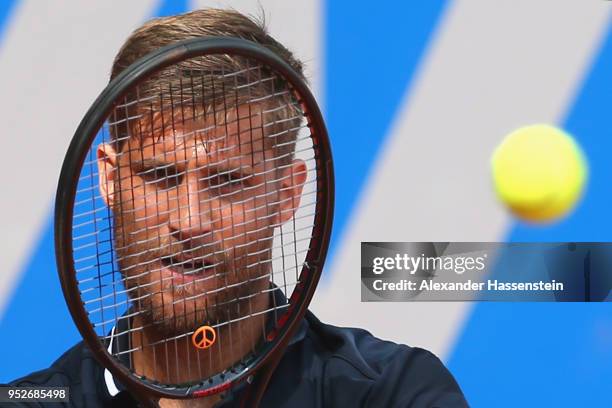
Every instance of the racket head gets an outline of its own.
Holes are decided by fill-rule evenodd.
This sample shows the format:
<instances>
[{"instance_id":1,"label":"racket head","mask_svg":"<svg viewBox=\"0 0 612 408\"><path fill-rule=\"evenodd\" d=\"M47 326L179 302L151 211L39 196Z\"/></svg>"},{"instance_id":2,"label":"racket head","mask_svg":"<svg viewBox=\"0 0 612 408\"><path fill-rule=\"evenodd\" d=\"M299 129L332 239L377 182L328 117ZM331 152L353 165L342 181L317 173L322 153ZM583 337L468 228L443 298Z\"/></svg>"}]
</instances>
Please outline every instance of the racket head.
<instances>
[{"instance_id":1,"label":"racket head","mask_svg":"<svg viewBox=\"0 0 612 408\"><path fill-rule=\"evenodd\" d=\"M76 131L65 158L60 176L55 203L55 241L57 265L65 298L74 321L87 344L102 365L108 368L119 381L138 394L174 398L187 398L200 397L221 392L243 381L265 364L276 353L280 353L299 324L312 297L322 270L330 237L333 214L334 188L333 169L331 151L325 125L320 111L313 96L301 77L283 60L271 51L257 44L241 39L217 37L208 37L182 41L162 48L138 60L111 81L90 108ZM223 58L227 55L250 61L250 67L260 67L259 70L271 73L273 77L272 82L276 88L271 94L286 92L289 96L292 107L303 116L303 121L296 132L296 142L276 139L274 147L277 152L283 151L282 146L293 143L293 160L297 160L299 150L304 149L304 161L307 174L302 184L300 203L291 216L280 225L273 224L264 226L266 239L273 242L268 250L275 252L280 248L282 266L278 266L278 261L274 264L274 252L270 262L269 280L270 302L275 302L277 291L282 291L287 303L283 305L274 304L272 309L258 310L256 312L236 311L234 306L227 306L228 311L219 314L215 320L210 317L215 315L208 309L215 309L218 305L209 299L209 290L203 295L205 302L204 311L205 321L197 322L188 330L175 332L173 337L182 336L181 339L194 341L192 337L198 323L212 327L217 335L222 335L224 324L231 334L230 327L241 319L253 319L255 314L266 317L261 339L252 349L250 353L222 371L211 369L201 378L190 377L189 381L182 380L178 372L187 368L176 367L176 381L168 380L160 381L134 369L132 361L126 362L125 353L131 358L135 351L130 343L127 350L114 351L109 345L116 338L113 333L120 321L128 322L127 332L122 332L125 338L131 338L136 335L138 327L132 326L134 319L139 318L138 313L143 314L142 294L152 296L150 292L141 292L143 286L154 285L154 278L141 282L140 276L153 276L156 269L172 269L175 274L177 270L186 275L197 269L194 262L190 263L193 268L179 267L177 263L196 258L180 258L180 252L172 253L173 249L158 251L159 247L151 249L158 255L157 259L147 259L148 265L129 264L126 260L135 254L127 252L116 254L130 245L129 239L123 239L122 244L117 241L117 219L121 219L120 235L138 234L144 230L146 241L151 238L148 233L155 234L154 227L145 226L135 231L125 228L127 213L135 214L137 209L142 207L134 206L127 210L106 202L108 198L97 192L101 184L109 184L108 179L102 182L103 169L96 170L96 165L100 163L100 145L111 145L117 147L117 152L121 151L115 141L125 139L126 144L135 139L130 121L142 121L143 115L138 114L132 119L130 106L134 106L133 94L136 90L136 106L147 99L138 95L147 82L169 70L174 69L179 77L185 73L181 63L210 58ZM233 108L224 107L221 116L225 117L225 124L221 125L214 123L211 131L215 137L215 129L225 127L225 137L231 136L231 120L227 118L230 111L235 107L235 126L239 127L244 120L239 111L244 105L237 95L234 102L224 100L234 104ZM222 265L217 271L214 260L208 265L204 260L198 265L202 271L191 276L193 280L179 282L185 287L193 283L193 292L198 289L198 279L203 281L211 276L222 275ZM256 98L248 98L247 105L258 105L260 109L261 144L260 151L266 151L265 141L269 134L266 128L268 111L277 108L271 107L261 108L261 101ZM206 99L205 82L211 77L211 83L215 83L215 77L218 76L222 85L231 77L238 78L236 72L211 72L198 73L202 82L201 91L201 99ZM276 174L279 170L265 168L268 162L277 162L283 156L278 154L271 160L264 159L263 181L255 187L264 186L264 198L282 193L267 190L270 183L281 181L265 179L271 174ZM206 145L208 140L213 144L215 139L207 136L199 146L195 141L190 151L192 155L185 154L184 159L175 161L189 162L200 151L203 161L212 160ZM163 343L167 344L175 341L175 352L178 347L176 343L177 339L166 335L164 339L147 342L141 338L139 344L141 351L147 348L156 349ZM244 304L243 300L249 296L257 297L266 296L261 290L249 295L241 291L238 296L225 298L225 304L231 303L231 299L236 299L235 305ZM154 135L157 114L167 110L161 97L156 112L154 107L148 107L156 113L148 121L151 126L149 134ZM140 180L138 185L148 192L138 198L145 200L144 208L148 207L147 201L159 196L157 191L152 196L146 181ZM133 285L125 285L123 281L134 277L122 271L119 265L122 261L124 269L131 267L140 272ZM174 274L171 281L173 287L171 299L173 307L181 301L186 305L190 292L174 298ZM261 194L247 198L243 190L240 196L244 201L253 200L256 214L262 207L254 202L261 198ZM159 270L159 291L152 294L167 293L167 288L163 282L167 278ZM233 208L234 204L231 200L232 192L228 192L224 198L224 193L217 193L217 200L231 201L224 206ZM235 89L225 88L221 95L230 95L227 90L235 91L249 85L242 77L241 83L235 82ZM209 163L193 165L193 173L209 172ZM255 253L243 253L242 265L245 270L254 264L248 262ZM170 126L173 136L177 136L175 124L161 124L161 132L163 139L167 131L166 126ZM196 298L193 308L194 321L198 319L198 314L203 308ZM197 128L198 110L192 105L192 125ZM165 268L160 256L164 253L171 258L170 265ZM275 273L281 267L285 282L275 281ZM295 275L294 281L287 286L287 270L291 270ZM165 324L168 322L145 321L140 327L141 331L147 325ZM146 129L141 135L139 145L141 150L145 150L142 140L148 140ZM215 187L197 188L196 195L207 193ZM177 187L175 198L176 205L180 210L181 195ZM205 107L200 114L205 122L211 110ZM242 248L252 248L253 241L248 239L242 243ZM206 243L192 243L190 250L205 247ZM214 97L211 104L202 103L203 106L214 106L221 109ZM257 115L250 111L246 116L251 123ZM251 157L257 151L251 135ZM175 319L175 327L180 318L180 313L163 320ZM139 221L133 217L129 221L135 229ZM170 351L159 359L171 360ZM124 177L134 183L134 173ZM120 108L126 113L120 119L117 113ZM311 194L311 202L305 201L304 194ZM232 282L227 286L221 286L220 293L232 286ZM281 204L266 201L265 207ZM164 245L169 248L176 248L176 242ZM183 324L187 319L188 313L185 305ZM186 168L182 172L186 178L191 170ZM193 80L194 75L191 71L185 79ZM207 241L214 248L218 248L218 243ZM217 164L222 160L219 155L220 148L217 152ZM123 127L116 124L122 120L127 124ZM158 163L153 170L157 171L163 166ZM192 88L192 94L197 95L197 86ZM299 214L306 205L309 209L305 213ZM236 254L239 244L230 249ZM258 274L256 279L250 276L248 282L261 278ZM291 227L289 233L282 231L287 226ZM131 158L131 148L124 157ZM279 124L273 121L270 130ZM230 170L229 179L236 178ZM216 188L221 191L219 185L224 183L218 181ZM169 210L170 205L166 204L167 213L175 210ZM203 129L211 130L211 126L205 125ZM117 169L125 168L120 164L116 164ZM248 237L250 233L243 231L243 236ZM179 95L175 95L180 101L185 100ZM270 228L275 229L270 239ZM268 263L264 257L260 264ZM175 111L168 116L175 118ZM243 142L238 141L239 151ZM245 280L234 284L246 284ZM210 254L201 254L203 259ZM194 356L199 355L200 351L196 350ZM136 318L132 319L131 314L136 314ZM215 117L220 112L212 112ZM112 201L125 201L116 198ZM215 176L219 178L218 168ZM216 199L208 197L209 202ZM302 141L305 147L299 147ZM132 203L135 195L132 191ZM198 133L186 132L184 126L183 133ZM282 242L278 244L279 235ZM165 303L162 297L162 308ZM281 84L285 87L281 92ZM216 208L224 205L216 204ZM241 135L239 128L236 133ZM253 177L254 171L248 177ZM127 167L133 166L128 162ZM263 238L257 237L258 242Z\"/></svg>"}]
</instances>

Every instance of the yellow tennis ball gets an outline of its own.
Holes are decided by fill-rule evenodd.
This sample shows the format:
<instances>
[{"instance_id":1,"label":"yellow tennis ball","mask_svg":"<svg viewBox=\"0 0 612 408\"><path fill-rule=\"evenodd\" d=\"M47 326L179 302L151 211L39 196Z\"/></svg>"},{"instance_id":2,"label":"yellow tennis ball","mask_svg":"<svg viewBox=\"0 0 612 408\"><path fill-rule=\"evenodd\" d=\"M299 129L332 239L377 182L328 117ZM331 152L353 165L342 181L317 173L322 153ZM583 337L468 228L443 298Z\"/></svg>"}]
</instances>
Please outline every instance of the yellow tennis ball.
<instances>
[{"instance_id":1,"label":"yellow tennis ball","mask_svg":"<svg viewBox=\"0 0 612 408\"><path fill-rule=\"evenodd\" d=\"M537 222L547 222L555 220L565 215L574 208L582 195L588 175L588 166L584 155L580 147L572 137L565 132L550 125L539 124L521 128L508 135L495 151L491 162L493 179L496 192L500 200L515 214L526 221Z\"/></svg>"}]
</instances>

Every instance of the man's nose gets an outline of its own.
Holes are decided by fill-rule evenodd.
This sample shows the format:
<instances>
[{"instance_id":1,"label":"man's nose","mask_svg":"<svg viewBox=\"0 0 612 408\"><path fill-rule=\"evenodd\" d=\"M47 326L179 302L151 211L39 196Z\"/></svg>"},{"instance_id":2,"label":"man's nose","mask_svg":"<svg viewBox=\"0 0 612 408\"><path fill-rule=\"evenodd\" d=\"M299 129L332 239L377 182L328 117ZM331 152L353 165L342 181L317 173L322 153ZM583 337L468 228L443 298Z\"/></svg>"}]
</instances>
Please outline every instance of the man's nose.
<instances>
[{"instance_id":1,"label":"man's nose","mask_svg":"<svg viewBox=\"0 0 612 408\"><path fill-rule=\"evenodd\" d=\"M177 239L191 246L197 243L192 241L206 240L209 241L211 237L207 237L213 231L213 222L212 218L213 210L213 205L211 197L206 188L201 181L198 172L193 170L188 170L178 190L178 195L176 203L170 214L169 223L171 234Z\"/></svg>"}]
</instances>

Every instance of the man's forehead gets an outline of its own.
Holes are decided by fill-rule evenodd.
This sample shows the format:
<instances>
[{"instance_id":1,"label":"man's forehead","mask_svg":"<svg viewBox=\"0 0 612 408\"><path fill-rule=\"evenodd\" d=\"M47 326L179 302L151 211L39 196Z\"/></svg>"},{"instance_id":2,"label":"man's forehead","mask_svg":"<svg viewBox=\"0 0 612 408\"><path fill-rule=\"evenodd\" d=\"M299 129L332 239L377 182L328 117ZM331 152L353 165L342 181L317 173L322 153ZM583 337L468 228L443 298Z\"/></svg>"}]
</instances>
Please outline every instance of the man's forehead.
<instances>
[{"instance_id":1,"label":"man's forehead","mask_svg":"<svg viewBox=\"0 0 612 408\"><path fill-rule=\"evenodd\" d=\"M250 162L258 163L271 157L273 151L264 137L264 127L261 110L255 109L251 106L242 106L238 109L228 110L222 113L216 112L211 112L204 115L178 115L170 113L157 113L150 115L148 120L144 115L137 125L132 128L132 134L125 145L123 151L129 153L130 158L151 158L169 161L188 161L194 158L217 161L227 159L241 159Z\"/></svg>"}]
</instances>

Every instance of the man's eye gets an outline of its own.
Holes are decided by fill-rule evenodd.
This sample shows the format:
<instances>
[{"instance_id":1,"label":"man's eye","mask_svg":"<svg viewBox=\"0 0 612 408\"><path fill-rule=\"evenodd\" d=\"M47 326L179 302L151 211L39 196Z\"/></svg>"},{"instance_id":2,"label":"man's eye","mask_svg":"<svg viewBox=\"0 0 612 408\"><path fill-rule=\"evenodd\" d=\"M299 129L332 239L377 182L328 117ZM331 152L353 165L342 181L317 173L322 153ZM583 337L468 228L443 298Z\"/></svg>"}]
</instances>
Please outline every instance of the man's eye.
<instances>
[{"instance_id":1,"label":"man's eye","mask_svg":"<svg viewBox=\"0 0 612 408\"><path fill-rule=\"evenodd\" d=\"M167 190L176 187L181 184L182 180L183 174L179 173L174 167L164 167L162 168L154 168L144 169L137 174L145 180L146 184L153 184L157 188L161 190Z\"/></svg>"},{"instance_id":2,"label":"man's eye","mask_svg":"<svg viewBox=\"0 0 612 408\"><path fill-rule=\"evenodd\" d=\"M226 190L236 190L242 188L246 184L249 177L238 173L218 173L210 178L210 182L211 186Z\"/></svg>"}]
</instances>

